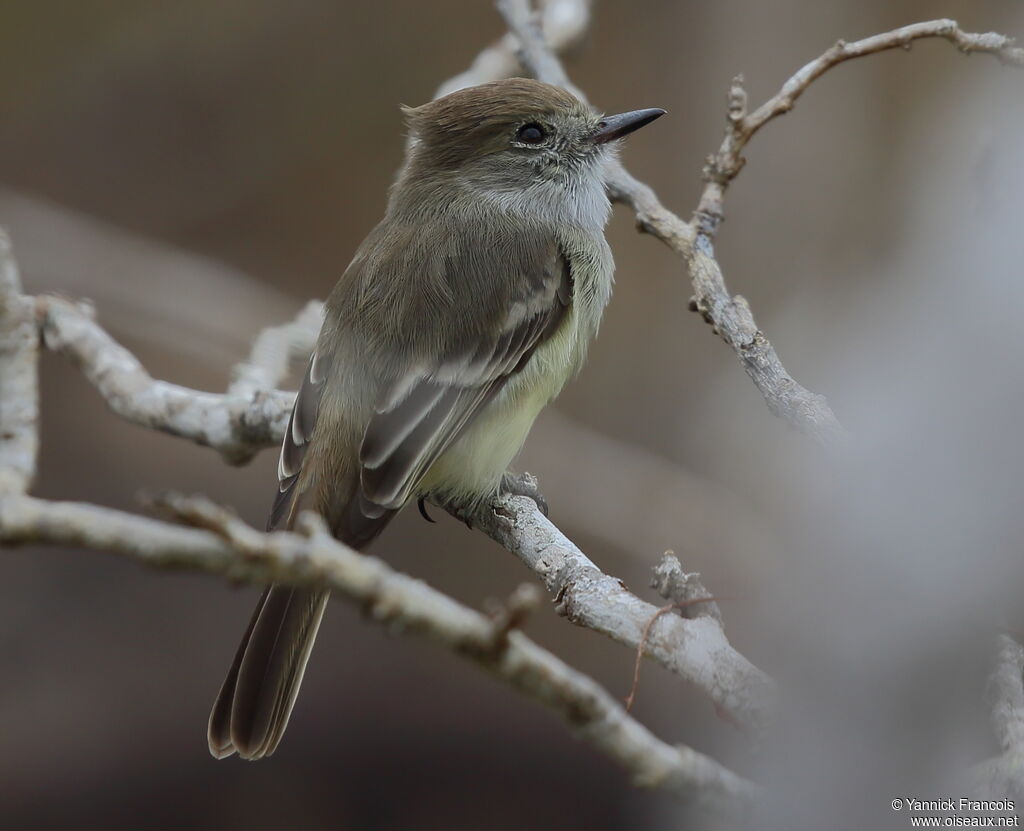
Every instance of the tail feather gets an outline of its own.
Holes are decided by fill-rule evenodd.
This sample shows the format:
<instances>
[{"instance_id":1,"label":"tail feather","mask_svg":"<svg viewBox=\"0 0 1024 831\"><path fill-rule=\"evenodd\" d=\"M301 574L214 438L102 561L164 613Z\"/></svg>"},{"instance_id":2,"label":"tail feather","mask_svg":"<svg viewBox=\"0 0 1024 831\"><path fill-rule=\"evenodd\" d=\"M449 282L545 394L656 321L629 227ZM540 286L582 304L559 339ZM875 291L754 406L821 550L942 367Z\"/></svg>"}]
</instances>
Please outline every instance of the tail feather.
<instances>
[{"instance_id":1,"label":"tail feather","mask_svg":"<svg viewBox=\"0 0 1024 831\"><path fill-rule=\"evenodd\" d=\"M217 759L225 758L235 753L235 747L232 741L230 727L234 696L239 672L248 644L271 589L269 586L262 594L254 611L246 631L240 642L226 677L221 687L211 712L208 724L208 739L210 752Z\"/></svg>"},{"instance_id":2,"label":"tail feather","mask_svg":"<svg viewBox=\"0 0 1024 831\"><path fill-rule=\"evenodd\" d=\"M292 640L292 646L295 651L289 661L286 676L280 686L273 712L269 721L267 734L261 749L265 755L270 755L281 741L297 697L329 596L329 592L313 592L307 600L305 626Z\"/></svg>"},{"instance_id":3,"label":"tail feather","mask_svg":"<svg viewBox=\"0 0 1024 831\"><path fill-rule=\"evenodd\" d=\"M211 712L208 734L210 752L218 759L236 752L244 759L259 759L274 753L287 725L329 596L327 591L271 586L263 594Z\"/></svg>"},{"instance_id":4,"label":"tail feather","mask_svg":"<svg viewBox=\"0 0 1024 831\"><path fill-rule=\"evenodd\" d=\"M277 747L287 726L329 597L329 591L274 585L264 590L213 707L208 726L208 741L211 754L218 759L237 753L244 759L256 760L271 755ZM395 514L391 509L372 519L351 508L352 499L340 506L331 524L334 536L361 550L376 537Z\"/></svg>"}]
</instances>

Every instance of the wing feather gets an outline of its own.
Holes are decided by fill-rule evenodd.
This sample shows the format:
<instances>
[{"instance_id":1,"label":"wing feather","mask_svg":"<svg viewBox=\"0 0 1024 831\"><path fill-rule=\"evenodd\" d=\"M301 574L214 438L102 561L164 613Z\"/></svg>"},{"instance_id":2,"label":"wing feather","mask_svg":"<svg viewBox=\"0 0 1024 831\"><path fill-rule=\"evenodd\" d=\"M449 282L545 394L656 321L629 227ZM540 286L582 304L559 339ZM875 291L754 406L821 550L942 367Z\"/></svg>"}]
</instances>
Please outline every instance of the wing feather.
<instances>
[{"instance_id":1,"label":"wing feather","mask_svg":"<svg viewBox=\"0 0 1024 831\"><path fill-rule=\"evenodd\" d=\"M563 318L572 298L572 277L568 261L554 243L548 251L548 261L528 274L520 287L521 293L510 306L502 328L489 338L473 343L449 356L442 356L431 366L414 368L383 391L379 406L366 429L360 451L361 473L361 509L367 517L380 510L398 510L411 496L416 486L433 462L457 439L477 414L527 362L539 345L551 335Z\"/></svg>"},{"instance_id":2,"label":"wing feather","mask_svg":"<svg viewBox=\"0 0 1024 831\"><path fill-rule=\"evenodd\" d=\"M314 431L326 373L326 360L315 350L309 362L292 410L280 453L278 468L278 490L273 503L267 525L267 530L272 531L289 522L295 505L297 486L309 443Z\"/></svg>"}]
</instances>

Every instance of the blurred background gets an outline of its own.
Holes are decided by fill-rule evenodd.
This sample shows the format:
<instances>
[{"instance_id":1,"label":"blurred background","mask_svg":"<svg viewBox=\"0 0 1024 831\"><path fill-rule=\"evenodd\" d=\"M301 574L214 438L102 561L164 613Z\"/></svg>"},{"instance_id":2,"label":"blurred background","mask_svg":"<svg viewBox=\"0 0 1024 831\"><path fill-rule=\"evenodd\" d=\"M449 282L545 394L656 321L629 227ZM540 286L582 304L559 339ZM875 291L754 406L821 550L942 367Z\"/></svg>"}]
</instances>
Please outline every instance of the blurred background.
<instances>
[{"instance_id":1,"label":"blurred background","mask_svg":"<svg viewBox=\"0 0 1024 831\"><path fill-rule=\"evenodd\" d=\"M690 744L745 774L814 798L779 800L776 827L908 827L886 807L895 794L937 799L964 768L995 753L982 697L992 632L1013 620L1021 584L1021 344L1024 75L985 56L961 56L947 44L928 42L838 67L750 145L747 166L730 192L717 250L731 290L745 295L790 373L828 399L858 440L842 460L826 454L773 418L727 347L686 306L690 293L682 264L617 208L608 232L618 265L616 292L585 372L541 419L518 464L539 476L555 520L605 570L651 601L649 570L669 548L721 598L731 641L787 689L781 734L754 753L703 697L652 664L644 664L636 715L664 739ZM29 292L59 291L96 300L99 319L160 378L219 391L261 327L288 319L311 297L324 297L380 214L405 140L398 105L422 103L504 29L487 1L202 0L4 0L0 5L0 223L10 231ZM147 571L104 554L26 549L5 552L0 602L0 827L43 829L73 827L380 829L622 829L682 827L689 819L666 798L633 790L617 768L578 742L549 714L438 648L386 632L337 600L328 613L285 741L269 762L212 761L205 747L205 719L259 591L203 577ZM683 217L697 204L702 159L719 144L729 79L742 72L755 105L831 43L945 15L969 29L1024 36L1024 6L1017 0L862 0L858 2L597 2L591 32L569 58L571 76L607 112L659 105L670 113L624 148L625 163ZM273 450L245 468L227 468L213 452L121 423L65 361L44 355L42 459L36 494L134 509L140 488L203 491L261 526L275 485ZM514 558L446 517L431 527L410 511L390 528L373 553L477 608L531 577ZM634 655L600 636L569 626L546 604L525 630L620 697L629 692Z\"/></svg>"}]
</instances>

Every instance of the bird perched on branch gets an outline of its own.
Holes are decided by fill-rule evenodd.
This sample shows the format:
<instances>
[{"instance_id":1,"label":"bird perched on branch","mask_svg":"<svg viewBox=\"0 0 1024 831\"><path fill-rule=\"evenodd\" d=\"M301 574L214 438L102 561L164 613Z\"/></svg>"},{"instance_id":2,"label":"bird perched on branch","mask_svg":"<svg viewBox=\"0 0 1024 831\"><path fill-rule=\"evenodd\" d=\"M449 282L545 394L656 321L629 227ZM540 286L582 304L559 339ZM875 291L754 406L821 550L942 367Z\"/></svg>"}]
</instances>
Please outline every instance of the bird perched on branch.
<instances>
[{"instance_id":1,"label":"bird perched on branch","mask_svg":"<svg viewBox=\"0 0 1024 831\"><path fill-rule=\"evenodd\" d=\"M580 367L612 291L613 260L603 232L610 210L602 179L611 143L664 114L660 108L599 117L564 89L527 79L512 79L464 89L405 112L411 137L406 158L391 192L384 218L366 238L327 300L323 326L292 412L280 455L278 488L267 530L290 528L300 509L318 511L339 540L363 550L408 501L426 498L444 504L472 506L504 489L539 496L506 472L538 414ZM211 712L208 735L211 754L257 759L273 754L285 730L329 595L326 590L271 585L261 598Z\"/></svg>"}]
</instances>

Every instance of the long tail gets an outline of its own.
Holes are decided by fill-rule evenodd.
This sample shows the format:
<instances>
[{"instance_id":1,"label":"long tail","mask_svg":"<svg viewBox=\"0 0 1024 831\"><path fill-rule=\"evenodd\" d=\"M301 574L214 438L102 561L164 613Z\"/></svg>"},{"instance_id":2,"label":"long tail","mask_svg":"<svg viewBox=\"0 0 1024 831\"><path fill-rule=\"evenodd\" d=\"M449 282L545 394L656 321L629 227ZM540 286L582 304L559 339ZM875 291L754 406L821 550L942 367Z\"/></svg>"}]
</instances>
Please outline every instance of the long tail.
<instances>
[{"instance_id":1,"label":"long tail","mask_svg":"<svg viewBox=\"0 0 1024 831\"><path fill-rule=\"evenodd\" d=\"M213 707L208 724L208 739L211 755L220 759L237 752L243 759L260 759L273 754L286 728L329 597L328 591L274 585L264 590ZM328 408L321 414L320 399L333 357L332 349L321 352L320 343L312 354L283 438L278 469L278 486L266 530L289 529L303 504L324 516L336 538L361 551L383 530L396 510L363 511L358 494L360 476L357 462L362 431L347 427L338 408ZM351 447L339 443L338 437L348 435Z\"/></svg>"},{"instance_id":2,"label":"long tail","mask_svg":"<svg viewBox=\"0 0 1024 831\"><path fill-rule=\"evenodd\" d=\"M288 722L329 596L327 591L271 586L264 591L211 712L208 731L210 752L219 759L237 752L243 759L256 760L272 754L280 741Z\"/></svg>"},{"instance_id":3,"label":"long tail","mask_svg":"<svg viewBox=\"0 0 1024 831\"><path fill-rule=\"evenodd\" d=\"M288 723L329 597L329 591L273 585L265 590L257 605L212 709L208 725L208 741L211 754L219 760L237 752L242 759L257 760L272 754L280 742ZM333 517L332 530L335 536L361 551L379 534L396 512L388 511L374 517L366 517L358 509L354 498Z\"/></svg>"}]
</instances>

